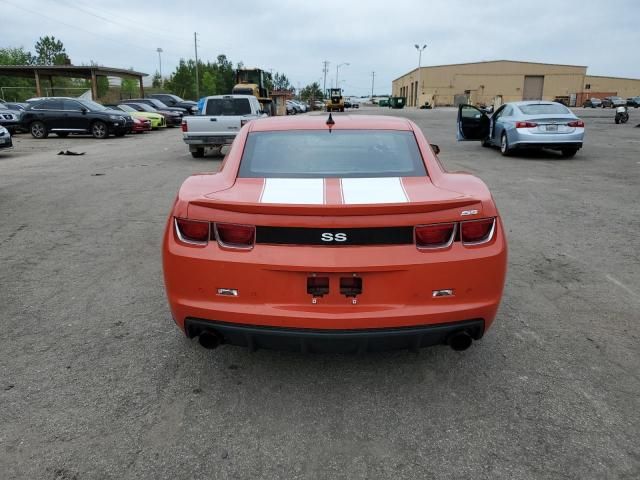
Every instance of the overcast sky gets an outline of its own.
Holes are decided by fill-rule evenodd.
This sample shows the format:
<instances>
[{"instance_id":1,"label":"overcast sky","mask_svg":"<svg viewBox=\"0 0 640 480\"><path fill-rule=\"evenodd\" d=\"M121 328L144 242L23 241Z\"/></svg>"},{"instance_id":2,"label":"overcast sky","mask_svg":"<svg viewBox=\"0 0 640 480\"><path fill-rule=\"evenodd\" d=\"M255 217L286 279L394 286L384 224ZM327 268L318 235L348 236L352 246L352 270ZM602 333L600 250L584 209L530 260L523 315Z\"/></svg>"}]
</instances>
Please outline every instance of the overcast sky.
<instances>
[{"instance_id":1,"label":"overcast sky","mask_svg":"<svg viewBox=\"0 0 640 480\"><path fill-rule=\"evenodd\" d=\"M375 93L390 93L392 80L417 66L419 56L413 44L428 45L422 55L422 66L500 59L586 65L590 74L640 78L640 0L524 1L391 0L347 1L321 0L315 1L199 0L195 1L151 0L140 2L113 0L102 2L75 0L0 0L0 47L24 47L30 51L39 36L52 35L62 40L73 63L77 65L93 61L105 66L130 68L151 74L159 68L157 48L162 47L162 71L165 76L172 72L180 59L194 57L194 31L199 35L199 58L212 61L222 52L233 62L285 73L296 87L323 80L322 61L329 60L327 84L335 80L337 63L351 63L340 68L341 85L349 95L365 95L371 93L371 72L375 71Z\"/></svg>"}]
</instances>

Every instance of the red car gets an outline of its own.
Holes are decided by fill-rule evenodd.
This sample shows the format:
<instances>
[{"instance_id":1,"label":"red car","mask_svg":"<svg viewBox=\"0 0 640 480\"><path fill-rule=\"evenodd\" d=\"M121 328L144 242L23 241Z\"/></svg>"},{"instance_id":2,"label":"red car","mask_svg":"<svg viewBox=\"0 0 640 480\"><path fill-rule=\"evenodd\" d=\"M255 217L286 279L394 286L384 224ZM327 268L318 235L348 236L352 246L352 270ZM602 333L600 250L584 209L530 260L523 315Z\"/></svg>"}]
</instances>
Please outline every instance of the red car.
<instances>
[{"instance_id":1,"label":"red car","mask_svg":"<svg viewBox=\"0 0 640 480\"><path fill-rule=\"evenodd\" d=\"M132 117L133 121L133 124L131 128L131 132L137 133L141 133L152 130L151 122L147 119Z\"/></svg>"},{"instance_id":2,"label":"red car","mask_svg":"<svg viewBox=\"0 0 640 480\"><path fill-rule=\"evenodd\" d=\"M198 337L202 346L212 348L222 344L313 352L358 352L447 344L460 351L481 338L496 317L506 274L507 244L499 213L486 184L470 174L446 172L419 128L409 120L393 117L341 116L334 119L324 116L276 117L251 121L241 129L218 173L193 175L182 184L167 221L163 244L163 266L166 291L174 321L188 337Z\"/></svg>"}]
</instances>

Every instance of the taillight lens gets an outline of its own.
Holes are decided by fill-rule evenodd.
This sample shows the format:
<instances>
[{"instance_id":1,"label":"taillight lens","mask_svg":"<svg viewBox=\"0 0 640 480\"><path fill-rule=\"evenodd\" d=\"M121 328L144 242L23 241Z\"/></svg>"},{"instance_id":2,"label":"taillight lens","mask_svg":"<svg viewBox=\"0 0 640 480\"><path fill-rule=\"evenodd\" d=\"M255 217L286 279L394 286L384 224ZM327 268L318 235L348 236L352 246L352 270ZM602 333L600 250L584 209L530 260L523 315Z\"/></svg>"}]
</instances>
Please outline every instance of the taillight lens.
<instances>
[{"instance_id":1,"label":"taillight lens","mask_svg":"<svg viewBox=\"0 0 640 480\"><path fill-rule=\"evenodd\" d=\"M495 219L493 218L484 219L471 221L461 222L461 239L463 244L478 244L485 243L491 240L494 231Z\"/></svg>"},{"instance_id":2,"label":"taillight lens","mask_svg":"<svg viewBox=\"0 0 640 480\"><path fill-rule=\"evenodd\" d=\"M181 128L182 132L188 132L188 126L186 120L183 119L181 123Z\"/></svg>"},{"instance_id":3,"label":"taillight lens","mask_svg":"<svg viewBox=\"0 0 640 480\"><path fill-rule=\"evenodd\" d=\"M537 127L537 123L525 121L519 121L517 122L516 123L516 128L533 128Z\"/></svg>"},{"instance_id":4,"label":"taillight lens","mask_svg":"<svg viewBox=\"0 0 640 480\"><path fill-rule=\"evenodd\" d=\"M224 246L239 248L252 248L255 241L255 226L249 225L232 224L224 223L216 223L215 226L217 238L219 243Z\"/></svg>"},{"instance_id":5,"label":"taillight lens","mask_svg":"<svg viewBox=\"0 0 640 480\"><path fill-rule=\"evenodd\" d=\"M176 232L180 241L186 243L204 245L208 243L210 228L209 222L198 221L179 218L175 219Z\"/></svg>"},{"instance_id":6,"label":"taillight lens","mask_svg":"<svg viewBox=\"0 0 640 480\"><path fill-rule=\"evenodd\" d=\"M575 121L569 122L567 125L570 127L579 127L581 128L585 126L584 122L581 120L577 120Z\"/></svg>"},{"instance_id":7,"label":"taillight lens","mask_svg":"<svg viewBox=\"0 0 640 480\"><path fill-rule=\"evenodd\" d=\"M415 227L415 232L416 244L418 248L441 248L449 246L453 240L456 226L456 223L440 223L442 224L420 225Z\"/></svg>"}]
</instances>

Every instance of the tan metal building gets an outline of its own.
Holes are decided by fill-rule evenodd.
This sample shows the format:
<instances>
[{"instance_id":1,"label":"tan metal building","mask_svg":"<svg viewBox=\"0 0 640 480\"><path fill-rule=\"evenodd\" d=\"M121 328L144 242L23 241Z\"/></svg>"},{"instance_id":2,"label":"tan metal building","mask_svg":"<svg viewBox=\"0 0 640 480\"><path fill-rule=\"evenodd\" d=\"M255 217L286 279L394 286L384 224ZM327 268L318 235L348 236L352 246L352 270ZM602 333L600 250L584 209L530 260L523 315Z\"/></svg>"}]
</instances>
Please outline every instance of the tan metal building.
<instances>
[{"instance_id":1,"label":"tan metal building","mask_svg":"<svg viewBox=\"0 0 640 480\"><path fill-rule=\"evenodd\" d=\"M617 95L625 98L640 95L640 79L630 79L587 75L587 66L550 64L502 60L424 67L413 70L393 81L392 90L394 96L403 96L407 98L407 106L419 106L427 102L436 106L456 105L463 103L495 105L512 101L541 99L545 100L564 99L572 105L581 104L587 98Z\"/></svg>"}]
</instances>

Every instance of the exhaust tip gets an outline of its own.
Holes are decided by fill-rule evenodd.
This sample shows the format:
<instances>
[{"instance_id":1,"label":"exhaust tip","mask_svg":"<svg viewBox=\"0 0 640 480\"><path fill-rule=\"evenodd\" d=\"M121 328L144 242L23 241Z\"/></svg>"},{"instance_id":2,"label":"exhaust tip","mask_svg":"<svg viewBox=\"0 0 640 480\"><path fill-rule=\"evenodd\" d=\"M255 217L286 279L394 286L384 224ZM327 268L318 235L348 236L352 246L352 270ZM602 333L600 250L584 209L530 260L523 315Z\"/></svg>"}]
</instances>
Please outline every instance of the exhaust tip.
<instances>
[{"instance_id":1,"label":"exhaust tip","mask_svg":"<svg viewBox=\"0 0 640 480\"><path fill-rule=\"evenodd\" d=\"M214 349L218 347L221 343L221 339L219 335L215 333L210 333L206 332L199 335L198 339L201 346L207 349Z\"/></svg>"},{"instance_id":2,"label":"exhaust tip","mask_svg":"<svg viewBox=\"0 0 640 480\"><path fill-rule=\"evenodd\" d=\"M465 331L461 331L453 334L448 338L447 343L454 351L463 351L469 348L473 341L472 337Z\"/></svg>"}]
</instances>

